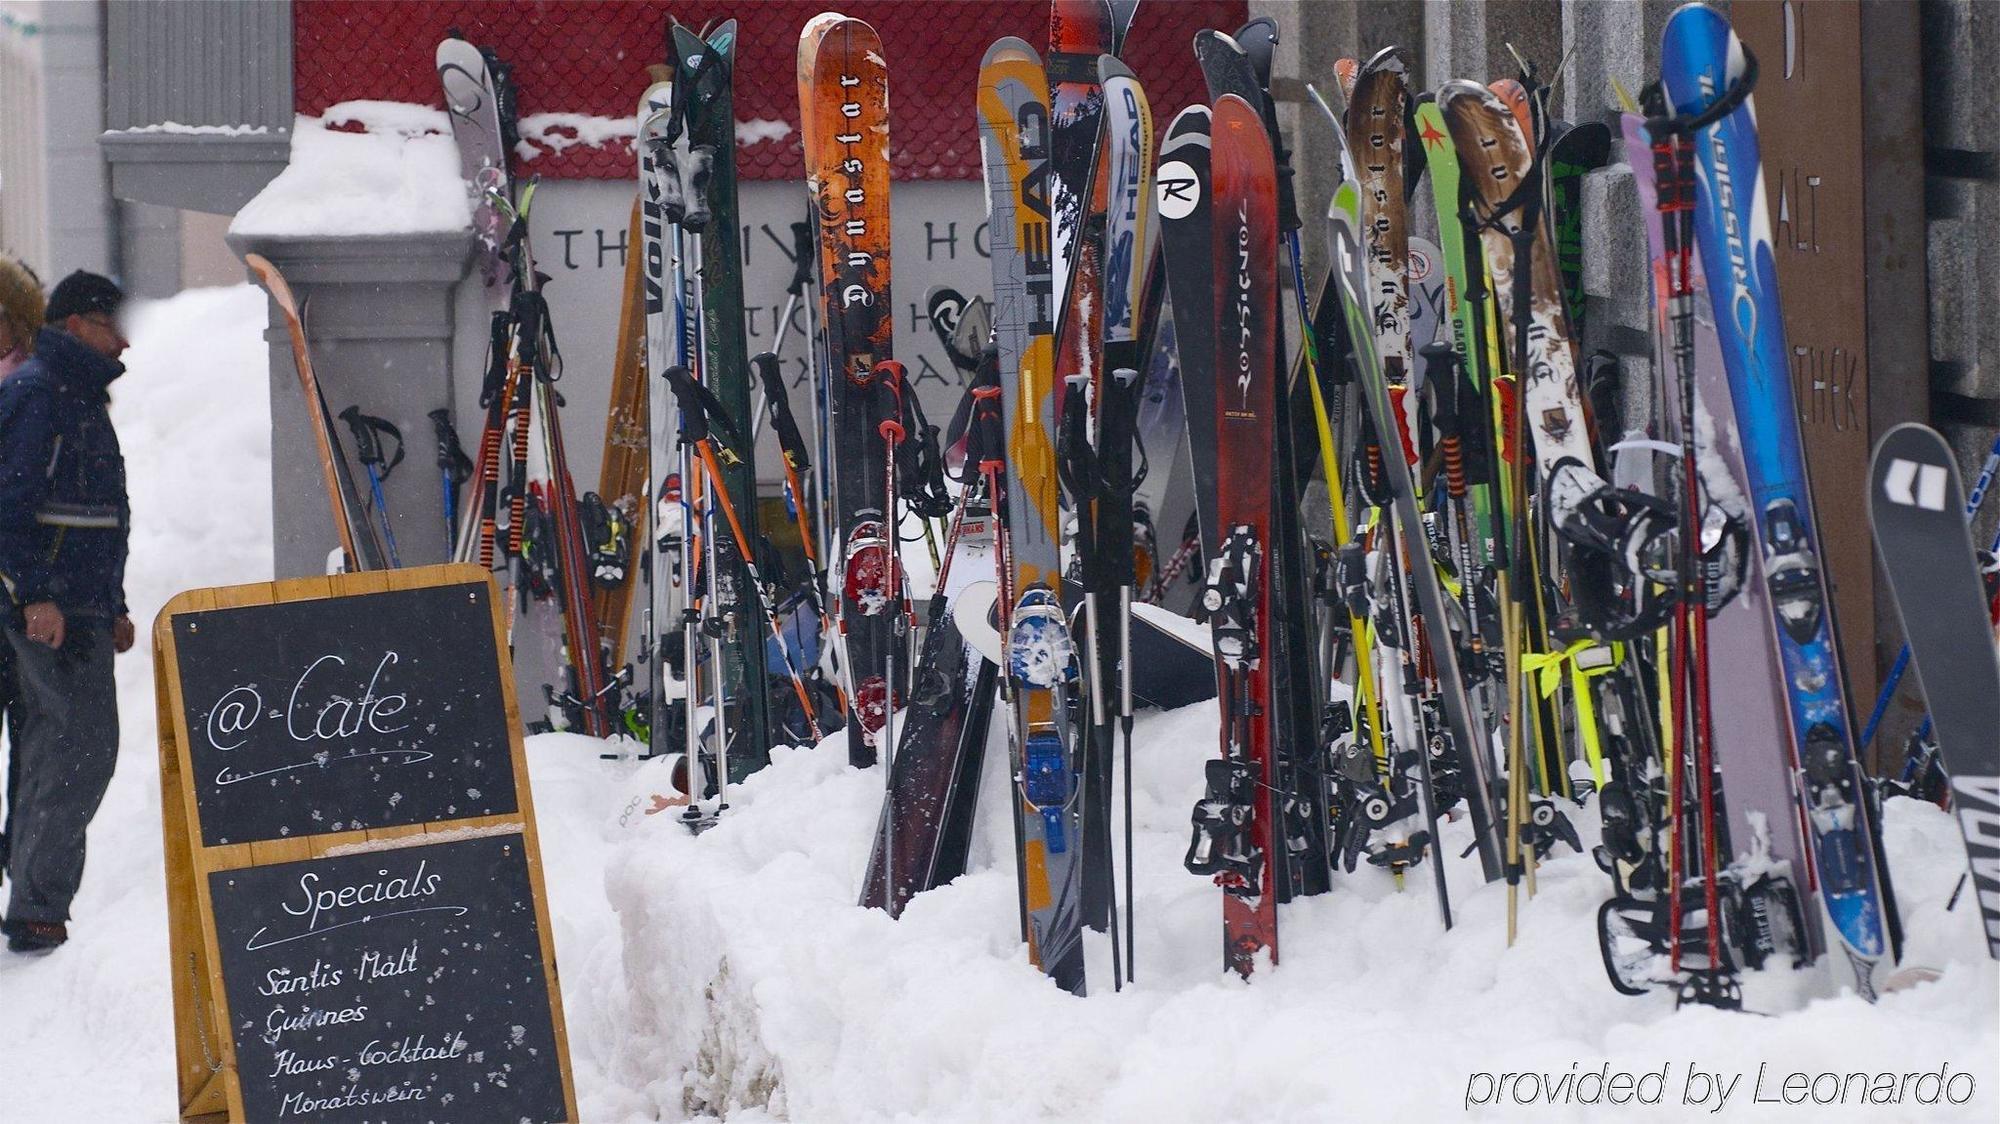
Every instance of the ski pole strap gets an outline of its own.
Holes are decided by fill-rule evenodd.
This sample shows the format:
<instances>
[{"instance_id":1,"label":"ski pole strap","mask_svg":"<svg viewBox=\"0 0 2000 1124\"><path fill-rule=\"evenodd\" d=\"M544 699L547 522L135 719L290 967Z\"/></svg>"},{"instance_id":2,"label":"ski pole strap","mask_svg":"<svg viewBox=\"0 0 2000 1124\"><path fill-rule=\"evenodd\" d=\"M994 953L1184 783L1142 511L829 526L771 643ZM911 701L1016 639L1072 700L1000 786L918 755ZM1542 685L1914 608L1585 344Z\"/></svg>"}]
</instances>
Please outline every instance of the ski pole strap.
<instances>
[{"instance_id":1,"label":"ski pole strap","mask_svg":"<svg viewBox=\"0 0 2000 1124\"><path fill-rule=\"evenodd\" d=\"M1620 658L1617 644L1608 646L1586 638L1574 642L1560 651L1524 653L1521 657L1522 672L1536 676L1536 685L1543 699L1551 697L1564 679L1566 669L1577 713L1577 722L1594 780L1600 788L1605 782L1604 763L1590 680L1608 673L1618 666Z\"/></svg>"},{"instance_id":2,"label":"ski pole strap","mask_svg":"<svg viewBox=\"0 0 2000 1124\"><path fill-rule=\"evenodd\" d=\"M659 198L662 216L667 223L677 227L682 225L686 210L680 159L671 136L659 136L648 141L653 167L653 184Z\"/></svg>"},{"instance_id":3,"label":"ski pole strap","mask_svg":"<svg viewBox=\"0 0 2000 1124\"><path fill-rule=\"evenodd\" d=\"M689 232L699 234L706 230L712 217L708 196L715 158L714 146L702 145L691 148L685 161L681 164L684 210L679 224Z\"/></svg>"},{"instance_id":4,"label":"ski pole strap","mask_svg":"<svg viewBox=\"0 0 2000 1124\"><path fill-rule=\"evenodd\" d=\"M1062 402L1056 453L1060 479L1079 509L1095 495L1096 472L1093 453L1088 437L1088 377L1078 374L1068 376Z\"/></svg>"},{"instance_id":5,"label":"ski pole strap","mask_svg":"<svg viewBox=\"0 0 2000 1124\"><path fill-rule=\"evenodd\" d=\"M488 369L482 388L479 404L483 408L489 408L504 392L508 374L508 347L512 329L511 314L505 310L495 310L491 316L489 331Z\"/></svg>"},{"instance_id":6,"label":"ski pole strap","mask_svg":"<svg viewBox=\"0 0 2000 1124\"><path fill-rule=\"evenodd\" d=\"M704 383L695 379L686 366L676 365L666 373L670 383L674 382L674 371L680 371L680 382L686 393L677 387L676 392L684 412L691 409L702 417L703 437L717 447L718 455L725 464L733 465L741 463L734 450L746 444L743 432L717 395Z\"/></svg>"},{"instance_id":7,"label":"ski pole strap","mask_svg":"<svg viewBox=\"0 0 2000 1124\"><path fill-rule=\"evenodd\" d=\"M510 304L518 352L531 366L537 376L545 381L552 382L560 378L562 366L560 352L548 314L546 302L540 291L540 285L548 279L537 271L532 286L524 285L513 294Z\"/></svg>"},{"instance_id":8,"label":"ski pole strap","mask_svg":"<svg viewBox=\"0 0 2000 1124\"><path fill-rule=\"evenodd\" d=\"M365 465L375 468L381 479L385 481L404 458L403 442L399 428L386 419L362 413L357 405L349 405L338 417L347 423L354 437L357 458ZM384 438L393 443L393 453L385 454L383 442Z\"/></svg>"},{"instance_id":9,"label":"ski pole strap","mask_svg":"<svg viewBox=\"0 0 2000 1124\"><path fill-rule=\"evenodd\" d=\"M981 402L989 388L996 396L1000 391L997 348L990 346L983 349L973 380L969 383L944 431L943 442L946 449L958 449L963 441L963 471L971 471L982 459L978 449L977 420Z\"/></svg>"},{"instance_id":10,"label":"ski pole strap","mask_svg":"<svg viewBox=\"0 0 2000 1124\"><path fill-rule=\"evenodd\" d=\"M1728 116L1746 100L1753 91L1759 75L1759 62L1749 46L1738 42L1745 63L1742 73L1719 97L1700 113L1689 115L1669 115L1663 88L1657 81L1646 86L1641 95L1642 105L1648 113L1646 126L1650 134L1657 139L1669 134L1690 136Z\"/></svg>"}]
</instances>

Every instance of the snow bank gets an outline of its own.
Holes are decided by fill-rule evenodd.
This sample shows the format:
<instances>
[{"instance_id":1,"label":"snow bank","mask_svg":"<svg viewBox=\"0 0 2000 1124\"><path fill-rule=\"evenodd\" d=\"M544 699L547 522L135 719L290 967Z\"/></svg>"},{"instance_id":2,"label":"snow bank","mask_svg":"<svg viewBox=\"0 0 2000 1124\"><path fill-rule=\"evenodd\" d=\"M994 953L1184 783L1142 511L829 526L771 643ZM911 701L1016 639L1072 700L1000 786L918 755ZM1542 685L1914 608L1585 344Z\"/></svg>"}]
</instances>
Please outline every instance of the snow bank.
<instances>
[{"instance_id":1,"label":"snow bank","mask_svg":"<svg viewBox=\"0 0 2000 1124\"><path fill-rule=\"evenodd\" d=\"M356 101L333 105L319 118L301 116L295 121L289 165L236 213L230 233L249 236L333 236L446 232L470 227L471 208L446 114L438 108L392 102ZM359 126L358 133L341 126Z\"/></svg>"},{"instance_id":2,"label":"snow bank","mask_svg":"<svg viewBox=\"0 0 2000 1124\"><path fill-rule=\"evenodd\" d=\"M186 588L268 579L271 574L267 346L262 338L267 304L261 290L244 286L189 291L167 301L135 305L129 313L128 373L112 386L112 414L126 456L133 520L127 594L140 645L117 661L121 735L119 767L89 835L89 857L68 946L47 957L32 960L0 952L0 1120L168 1121L175 1117L171 1014L149 628L169 597Z\"/></svg>"},{"instance_id":3,"label":"snow bank","mask_svg":"<svg viewBox=\"0 0 2000 1124\"><path fill-rule=\"evenodd\" d=\"M172 1122L177 1117L166 922L153 688L148 631L163 603L183 589L264 580L272 577L267 299L259 289L245 285L185 292L165 301L136 304L129 313L128 373L114 385L112 411L128 464L134 530L126 587L141 646L117 662L122 734L118 770L90 833L88 867L66 946L46 957L28 958L0 952L0 1121ZM602 744L561 734L529 741L528 752L572 1055L585 1120L631 1120L630 1095L607 1083L603 1061L623 1034L619 929L602 891L605 856L618 837L615 776L598 757Z\"/></svg>"},{"instance_id":4,"label":"snow bank","mask_svg":"<svg viewBox=\"0 0 2000 1124\"><path fill-rule=\"evenodd\" d=\"M1090 998L1066 996L1028 965L1017 928L1010 828L998 797L1000 745L992 745L970 873L915 900L900 922L854 905L880 800L881 773L848 769L840 735L815 748L774 751L772 765L739 789L717 828L693 838L669 814L645 815L662 776L644 767L627 781L627 839L611 862L607 889L623 920L627 1034L610 1076L643 1096L660 1119L699 1115L806 1120L1235 1120L1430 1119L1461 1115L1485 1072L1667 1071L1668 1105L1680 1105L1691 1067L1742 1077L1729 1105L1748 1109L1760 1062L1767 1096L1786 1072L1938 1070L1975 1074L1976 1096L1956 1111L1905 1105L1848 1110L1853 1119L1992 1118L2000 1082L1996 965L1986 959L1972 902L1942 909L1965 859L1954 824L1934 807L1895 800L1886 832L1910 937L1908 962L1939 967L1944 977L1870 1004L1848 995L1769 1018L1674 1007L1670 996L1620 997L1607 984L1595 945L1593 916L1609 885L1587 856L1568 853L1541 867L1537 896L1521 904L1521 939L1505 947L1505 887L1482 885L1470 858L1449 865L1457 928L1441 929L1426 867L1400 893L1376 870L1339 878L1335 892L1281 909L1281 964L1246 986L1221 971L1220 891L1180 869L1202 761L1214 753L1214 703L1141 718L1136 803L1139 984L1112 994L1108 940L1089 938ZM1534 1120L1582 1119L1589 1108L1546 1104L1514 1111ZM1446 830L1452 854L1471 841L1463 822ZM1594 810L1575 815L1587 843L1594 842ZM1774 1118L1799 1109L1764 1104ZM1844 1117L1809 1105L1815 1119Z\"/></svg>"}]
</instances>

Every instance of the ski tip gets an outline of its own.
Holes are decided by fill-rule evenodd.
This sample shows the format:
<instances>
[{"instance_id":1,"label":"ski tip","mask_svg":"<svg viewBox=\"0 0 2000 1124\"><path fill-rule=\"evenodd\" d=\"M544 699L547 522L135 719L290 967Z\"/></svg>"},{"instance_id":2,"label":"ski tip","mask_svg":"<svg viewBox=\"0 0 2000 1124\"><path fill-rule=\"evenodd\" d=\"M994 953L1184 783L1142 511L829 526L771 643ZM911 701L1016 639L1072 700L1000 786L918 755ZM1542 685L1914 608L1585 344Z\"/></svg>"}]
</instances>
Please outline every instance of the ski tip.
<instances>
[{"instance_id":1,"label":"ski tip","mask_svg":"<svg viewBox=\"0 0 2000 1124\"><path fill-rule=\"evenodd\" d=\"M983 56L981 65L982 69L1001 63L1015 61L1028 62L1039 67L1042 63L1041 55L1026 41L1016 36L1005 36L992 43Z\"/></svg>"},{"instance_id":2,"label":"ski tip","mask_svg":"<svg viewBox=\"0 0 2000 1124\"><path fill-rule=\"evenodd\" d=\"M1449 116L1455 112L1455 108L1462 102L1473 102L1483 107L1490 106L1496 110L1505 111L1504 105L1493 91L1471 79L1452 79L1440 86L1436 93L1436 101L1440 111Z\"/></svg>"},{"instance_id":3,"label":"ski tip","mask_svg":"<svg viewBox=\"0 0 2000 1124\"><path fill-rule=\"evenodd\" d=\"M1682 113L1699 113L1724 96L1726 89L1743 75L1749 63L1742 44L1726 17L1705 3L1686 3L1669 15L1661 33L1660 62L1662 82L1675 109ZM1708 84L1698 80L1702 73L1718 80Z\"/></svg>"},{"instance_id":4,"label":"ski tip","mask_svg":"<svg viewBox=\"0 0 2000 1124\"><path fill-rule=\"evenodd\" d=\"M1360 74L1364 76L1377 73L1387 73L1401 76L1406 75L1407 69L1397 46L1391 45L1381 49L1368 59L1360 68Z\"/></svg>"},{"instance_id":5,"label":"ski tip","mask_svg":"<svg viewBox=\"0 0 2000 1124\"><path fill-rule=\"evenodd\" d=\"M1212 110L1207 104L1195 103L1186 107L1176 114L1170 123L1166 135L1169 142L1191 134L1205 136L1209 133L1212 119Z\"/></svg>"},{"instance_id":6,"label":"ski tip","mask_svg":"<svg viewBox=\"0 0 2000 1124\"><path fill-rule=\"evenodd\" d=\"M1115 78L1127 79L1136 81L1136 76L1129 66L1113 54L1101 54L1098 58L1098 74L1100 85L1107 85Z\"/></svg>"},{"instance_id":7,"label":"ski tip","mask_svg":"<svg viewBox=\"0 0 2000 1124\"><path fill-rule=\"evenodd\" d=\"M1203 29L1196 32L1192 39L1193 48L1198 57L1204 54L1220 50L1238 54L1244 54L1242 47L1234 37L1217 29Z\"/></svg>"}]
</instances>

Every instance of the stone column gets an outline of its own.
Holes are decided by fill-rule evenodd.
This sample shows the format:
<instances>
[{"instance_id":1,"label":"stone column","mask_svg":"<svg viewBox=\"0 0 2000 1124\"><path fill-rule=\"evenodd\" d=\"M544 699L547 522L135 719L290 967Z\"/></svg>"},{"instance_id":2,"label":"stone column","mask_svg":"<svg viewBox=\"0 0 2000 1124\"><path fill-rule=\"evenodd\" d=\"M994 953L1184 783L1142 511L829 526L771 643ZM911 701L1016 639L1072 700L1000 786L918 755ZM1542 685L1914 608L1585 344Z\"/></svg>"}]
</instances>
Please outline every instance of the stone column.
<instances>
[{"instance_id":1,"label":"stone column","mask_svg":"<svg viewBox=\"0 0 2000 1124\"><path fill-rule=\"evenodd\" d=\"M393 423L402 432L406 456L384 484L386 506L403 565L445 561L443 500L429 410L452 405L452 288L464 274L472 245L468 232L442 234L314 238L229 238L238 255L255 252L267 257L287 279L302 307L313 364L328 409L336 416L351 404ZM339 545L312 432L317 406L304 401L286 328L274 304L266 337L271 348L272 473L275 577L284 578L325 573L328 553ZM345 424L335 421L365 508L369 501L366 474L354 457ZM477 440L476 425L465 440Z\"/></svg>"}]
</instances>

